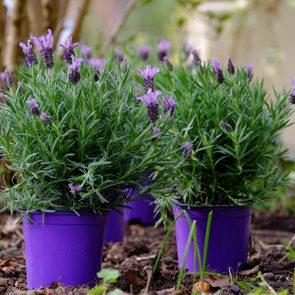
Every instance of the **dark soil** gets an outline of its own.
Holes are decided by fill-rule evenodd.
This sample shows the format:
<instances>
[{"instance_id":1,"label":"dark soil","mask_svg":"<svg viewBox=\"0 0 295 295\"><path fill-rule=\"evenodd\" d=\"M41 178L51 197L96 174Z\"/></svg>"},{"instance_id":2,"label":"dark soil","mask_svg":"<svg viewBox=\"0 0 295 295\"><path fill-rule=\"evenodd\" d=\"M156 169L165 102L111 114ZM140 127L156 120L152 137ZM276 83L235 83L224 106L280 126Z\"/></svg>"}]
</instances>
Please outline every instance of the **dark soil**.
<instances>
[{"instance_id":1,"label":"dark soil","mask_svg":"<svg viewBox=\"0 0 295 295\"><path fill-rule=\"evenodd\" d=\"M211 292L215 294L247 294L237 286L237 281L251 282L252 285L256 283L252 281L260 270L269 284L276 290L288 289L292 295L292 274L295 267L295 261L290 261L286 256L286 244L293 239L295 228L295 216L277 216L256 212L253 219L251 239L251 247L249 255L249 262L245 270L238 274L233 274L232 278L212 276L205 278L209 284ZM146 288L149 275L155 258L158 253L164 239L165 233L163 228L145 227L141 225L126 225L126 236L123 243L110 244L105 246L103 267L110 267L120 270L122 275L115 287L129 294L138 294ZM0 294L26 294L26 277L25 262L23 254L23 245L22 226L15 224L15 218L3 213L0 217ZM171 294L191 294L193 282L193 277L188 275L184 278L181 290L177 291L175 289L178 276L178 268L175 238L172 234L165 250L158 270L152 276L148 294L166 295ZM52 289L40 289L34 294L87 294L87 286L79 286L75 288L65 288L56 284Z\"/></svg>"}]
</instances>

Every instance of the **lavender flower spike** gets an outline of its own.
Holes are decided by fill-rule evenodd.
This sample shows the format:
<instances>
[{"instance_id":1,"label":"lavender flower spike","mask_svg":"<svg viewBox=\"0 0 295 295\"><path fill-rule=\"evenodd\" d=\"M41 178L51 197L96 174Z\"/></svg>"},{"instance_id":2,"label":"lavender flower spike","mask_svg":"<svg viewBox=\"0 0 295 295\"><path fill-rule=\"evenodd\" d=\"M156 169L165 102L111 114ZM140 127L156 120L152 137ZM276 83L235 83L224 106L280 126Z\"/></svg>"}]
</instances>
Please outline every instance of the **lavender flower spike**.
<instances>
[{"instance_id":1,"label":"lavender flower spike","mask_svg":"<svg viewBox=\"0 0 295 295\"><path fill-rule=\"evenodd\" d=\"M121 63L124 61L124 55L122 51L119 47L116 47L115 50L115 55L118 61Z\"/></svg>"},{"instance_id":2,"label":"lavender flower spike","mask_svg":"<svg viewBox=\"0 0 295 295\"><path fill-rule=\"evenodd\" d=\"M254 66L250 64L246 66L247 74L248 79L251 80L253 76L253 68Z\"/></svg>"},{"instance_id":3,"label":"lavender flower spike","mask_svg":"<svg viewBox=\"0 0 295 295\"><path fill-rule=\"evenodd\" d=\"M212 62L212 67L215 74L216 79L219 84L223 83L224 79L223 71L222 70L220 61L218 59L214 59Z\"/></svg>"},{"instance_id":4,"label":"lavender flower spike","mask_svg":"<svg viewBox=\"0 0 295 295\"><path fill-rule=\"evenodd\" d=\"M59 45L65 49L63 57L64 57L64 61L68 63L71 63L72 59L71 60L72 55L75 56L74 49L75 48L80 44L78 43L72 43L72 36L69 36L66 41L65 45L61 44Z\"/></svg>"},{"instance_id":5,"label":"lavender flower spike","mask_svg":"<svg viewBox=\"0 0 295 295\"><path fill-rule=\"evenodd\" d=\"M151 47L147 45L143 45L139 47L138 50L138 54L140 58L141 59L145 61L146 60L149 58L151 51Z\"/></svg>"},{"instance_id":6,"label":"lavender flower spike","mask_svg":"<svg viewBox=\"0 0 295 295\"><path fill-rule=\"evenodd\" d=\"M233 129L231 125L223 120L221 120L220 123L220 127L230 132L234 130Z\"/></svg>"},{"instance_id":7,"label":"lavender flower spike","mask_svg":"<svg viewBox=\"0 0 295 295\"><path fill-rule=\"evenodd\" d=\"M292 89L289 95L289 99L290 103L295 104L295 79L291 79L292 85Z\"/></svg>"},{"instance_id":8,"label":"lavender flower spike","mask_svg":"<svg viewBox=\"0 0 295 295\"><path fill-rule=\"evenodd\" d=\"M79 70L83 61L83 59L81 58L75 58L73 55L72 57L72 63L73 64L69 65L70 71L68 76L70 81L75 84L80 80L81 76Z\"/></svg>"},{"instance_id":9,"label":"lavender flower spike","mask_svg":"<svg viewBox=\"0 0 295 295\"><path fill-rule=\"evenodd\" d=\"M38 64L38 61L35 54L33 53L32 49L31 40L28 40L26 44L22 42L19 43L19 45L22 49L25 56L26 65L29 67L29 66L33 64L33 63Z\"/></svg>"},{"instance_id":10,"label":"lavender flower spike","mask_svg":"<svg viewBox=\"0 0 295 295\"><path fill-rule=\"evenodd\" d=\"M52 32L49 28L46 36L43 35L39 37L31 37L32 41L34 42L41 54L42 55L43 63L46 68L50 68L53 67L54 63L53 58L53 53L52 49L53 43L53 37Z\"/></svg>"},{"instance_id":11,"label":"lavender flower spike","mask_svg":"<svg viewBox=\"0 0 295 295\"><path fill-rule=\"evenodd\" d=\"M193 63L199 67L202 68L202 61L200 57L199 52L198 53L197 48L196 50L195 48L191 50L193 57Z\"/></svg>"},{"instance_id":12,"label":"lavender flower spike","mask_svg":"<svg viewBox=\"0 0 295 295\"><path fill-rule=\"evenodd\" d=\"M95 72L94 75L94 80L97 81L98 81L100 73L104 70L105 66L105 59L101 59L97 58L99 59L91 59L89 60L89 64L91 65Z\"/></svg>"},{"instance_id":13,"label":"lavender flower spike","mask_svg":"<svg viewBox=\"0 0 295 295\"><path fill-rule=\"evenodd\" d=\"M2 90L6 91L9 90L9 85L13 84L14 80L13 76L11 75L10 74L6 68L5 71L0 73L0 77L1 85Z\"/></svg>"},{"instance_id":14,"label":"lavender flower spike","mask_svg":"<svg viewBox=\"0 0 295 295\"><path fill-rule=\"evenodd\" d=\"M148 118L151 122L155 122L158 118L159 117L158 98L161 94L161 91L159 91L153 92L150 88L145 95L141 97L139 97L139 100L145 104L147 106L148 110Z\"/></svg>"},{"instance_id":15,"label":"lavender flower spike","mask_svg":"<svg viewBox=\"0 0 295 295\"><path fill-rule=\"evenodd\" d=\"M153 136L157 136L161 133L161 129L158 127L155 126L151 129L153 129Z\"/></svg>"},{"instance_id":16,"label":"lavender flower spike","mask_svg":"<svg viewBox=\"0 0 295 295\"><path fill-rule=\"evenodd\" d=\"M75 195L76 194L81 192L83 187L81 184L69 183L68 185L70 192L71 193Z\"/></svg>"},{"instance_id":17,"label":"lavender flower spike","mask_svg":"<svg viewBox=\"0 0 295 295\"><path fill-rule=\"evenodd\" d=\"M176 103L173 97L169 97L165 96L163 98L164 111L165 113L169 113L171 117L172 116L173 116L175 108Z\"/></svg>"},{"instance_id":18,"label":"lavender flower spike","mask_svg":"<svg viewBox=\"0 0 295 295\"><path fill-rule=\"evenodd\" d=\"M153 68L149 65L147 65L145 69L146 70L138 70L138 74L143 78L144 84L145 93L147 93L150 88L153 92L154 90L154 76L161 70L157 67Z\"/></svg>"},{"instance_id":19,"label":"lavender flower spike","mask_svg":"<svg viewBox=\"0 0 295 295\"><path fill-rule=\"evenodd\" d=\"M34 115L40 114L39 113L39 106L36 101L35 99L31 99L27 101L26 100L26 104L27 104L29 108L31 113Z\"/></svg>"},{"instance_id":20,"label":"lavender flower spike","mask_svg":"<svg viewBox=\"0 0 295 295\"><path fill-rule=\"evenodd\" d=\"M39 115L40 120L46 122L50 122L51 120L51 119L46 113L42 112L41 111L40 117Z\"/></svg>"},{"instance_id":21,"label":"lavender flower spike","mask_svg":"<svg viewBox=\"0 0 295 295\"><path fill-rule=\"evenodd\" d=\"M101 59L97 58L99 59L91 59L90 58L89 63L96 72L100 72L104 70L105 66L105 59Z\"/></svg>"},{"instance_id":22,"label":"lavender flower spike","mask_svg":"<svg viewBox=\"0 0 295 295\"><path fill-rule=\"evenodd\" d=\"M169 71L173 71L174 68L172 64L166 55L163 59L164 64L165 64Z\"/></svg>"},{"instance_id":23,"label":"lavender flower spike","mask_svg":"<svg viewBox=\"0 0 295 295\"><path fill-rule=\"evenodd\" d=\"M84 59L88 60L89 59L92 57L92 48L88 46L83 45L81 48L81 53Z\"/></svg>"},{"instance_id":24,"label":"lavender flower spike","mask_svg":"<svg viewBox=\"0 0 295 295\"><path fill-rule=\"evenodd\" d=\"M192 152L193 144L189 142L184 142L182 143L183 149L183 155L186 159L187 158L192 155Z\"/></svg>"},{"instance_id":25,"label":"lavender flower spike","mask_svg":"<svg viewBox=\"0 0 295 295\"><path fill-rule=\"evenodd\" d=\"M233 63L230 57L229 56L228 61L227 69L230 74L234 74L235 72L235 68Z\"/></svg>"},{"instance_id":26,"label":"lavender flower spike","mask_svg":"<svg viewBox=\"0 0 295 295\"><path fill-rule=\"evenodd\" d=\"M159 41L157 45L158 52L158 56L160 61L163 61L164 57L168 55L169 50L171 49L171 45L169 41L163 39Z\"/></svg>"}]
</instances>

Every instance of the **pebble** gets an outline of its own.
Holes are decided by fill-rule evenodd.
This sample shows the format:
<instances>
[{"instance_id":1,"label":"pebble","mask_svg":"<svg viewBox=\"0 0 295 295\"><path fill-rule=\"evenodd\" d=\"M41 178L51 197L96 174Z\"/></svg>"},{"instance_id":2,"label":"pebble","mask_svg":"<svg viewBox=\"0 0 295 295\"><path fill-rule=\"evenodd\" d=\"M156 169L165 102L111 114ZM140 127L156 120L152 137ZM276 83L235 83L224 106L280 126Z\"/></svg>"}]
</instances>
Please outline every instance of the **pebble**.
<instances>
[{"instance_id":1,"label":"pebble","mask_svg":"<svg viewBox=\"0 0 295 295\"><path fill-rule=\"evenodd\" d=\"M235 286L231 286L230 288L230 292L231 292L235 294L240 294L240 288L239 287L234 285Z\"/></svg>"}]
</instances>

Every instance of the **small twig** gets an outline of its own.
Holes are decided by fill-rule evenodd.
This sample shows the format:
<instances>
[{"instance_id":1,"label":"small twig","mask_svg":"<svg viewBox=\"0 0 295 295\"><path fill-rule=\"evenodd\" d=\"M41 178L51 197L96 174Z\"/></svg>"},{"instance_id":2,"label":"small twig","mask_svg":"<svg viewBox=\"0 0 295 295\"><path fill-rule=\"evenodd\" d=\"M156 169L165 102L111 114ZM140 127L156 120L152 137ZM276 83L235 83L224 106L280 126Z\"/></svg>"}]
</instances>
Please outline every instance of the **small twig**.
<instances>
[{"instance_id":1,"label":"small twig","mask_svg":"<svg viewBox=\"0 0 295 295\"><path fill-rule=\"evenodd\" d=\"M266 244L262 241L258 241L258 242L262 247L262 248L266 250L274 248L279 249L284 249L285 247L284 245L280 244L276 244L270 245Z\"/></svg>"},{"instance_id":2,"label":"small twig","mask_svg":"<svg viewBox=\"0 0 295 295\"><path fill-rule=\"evenodd\" d=\"M125 10L114 25L106 41L103 46L101 51L101 55L105 55L110 46L114 44L120 31L121 31L129 17L131 13L135 7L137 3L137 0L129 0L129 1Z\"/></svg>"},{"instance_id":3,"label":"small twig","mask_svg":"<svg viewBox=\"0 0 295 295\"><path fill-rule=\"evenodd\" d=\"M152 255L141 257L136 257L136 260L139 261L152 260L157 256L154 254Z\"/></svg>"},{"instance_id":4,"label":"small twig","mask_svg":"<svg viewBox=\"0 0 295 295\"><path fill-rule=\"evenodd\" d=\"M144 291L144 295L148 295L148 291L150 286L151 281L153 272L152 269L152 267L150 266L146 266L145 269L147 273L147 281L146 286Z\"/></svg>"}]
</instances>

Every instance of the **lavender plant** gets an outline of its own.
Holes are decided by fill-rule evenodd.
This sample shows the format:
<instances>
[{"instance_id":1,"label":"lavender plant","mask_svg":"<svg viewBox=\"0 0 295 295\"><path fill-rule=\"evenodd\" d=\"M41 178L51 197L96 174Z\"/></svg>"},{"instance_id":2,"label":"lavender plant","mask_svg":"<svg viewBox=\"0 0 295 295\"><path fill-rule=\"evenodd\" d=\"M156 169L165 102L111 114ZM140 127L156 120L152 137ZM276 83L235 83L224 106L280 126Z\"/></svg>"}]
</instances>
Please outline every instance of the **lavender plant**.
<instances>
[{"instance_id":1,"label":"lavender plant","mask_svg":"<svg viewBox=\"0 0 295 295\"><path fill-rule=\"evenodd\" d=\"M281 185L285 183L287 177L281 170L279 159L285 155L286 151L280 142L279 137L284 128L289 125L289 119L292 112L288 100L288 92L275 93L275 99L269 97L262 80L253 81L253 67L240 68L235 67L232 60L228 60L227 68L223 68L219 60L215 59L211 62L205 63L201 61L197 51L193 51L193 63L190 67L180 65L172 71L163 66L156 80L155 87L160 90L173 96L176 101L175 134L179 139L179 145L183 149L176 154L179 160L175 181L175 188L173 198L183 203L193 205L242 205L263 202L276 194ZM171 203L171 199L159 198L159 204L167 206ZM292 101L292 90L289 100Z\"/></svg>"},{"instance_id":2,"label":"lavender plant","mask_svg":"<svg viewBox=\"0 0 295 295\"><path fill-rule=\"evenodd\" d=\"M102 60L85 61L72 55L70 64L58 62L51 59L50 66L45 60L46 54L41 50L43 62L34 62L33 54L30 46L26 58L27 67L18 73L20 81L18 87L10 86L5 95L5 102L0 105L0 122L1 126L0 149L9 159L12 164L9 168L17 171L18 181L16 185L8 190L2 197L7 208L27 213L37 210L91 210L98 212L109 210L117 206L122 206L130 196L126 194L127 188L136 188L139 194L143 190L152 190L156 193L162 194L171 189L168 170L173 163L171 156L173 139L169 133L172 118L161 111L147 117L145 104L134 99L134 90L128 68L116 62L106 62ZM148 171L153 171L153 183L149 186L141 186L142 177ZM35 39L45 48L44 42L51 41L44 38ZM70 61L65 57L65 62ZM68 47L64 53L68 53Z\"/></svg>"}]
</instances>

